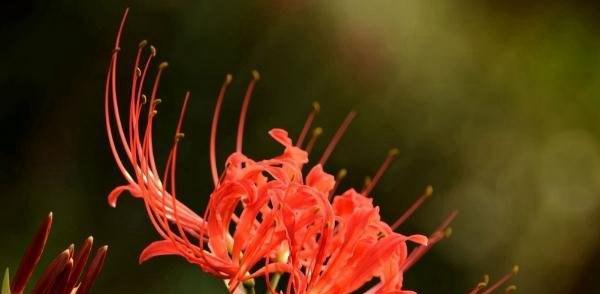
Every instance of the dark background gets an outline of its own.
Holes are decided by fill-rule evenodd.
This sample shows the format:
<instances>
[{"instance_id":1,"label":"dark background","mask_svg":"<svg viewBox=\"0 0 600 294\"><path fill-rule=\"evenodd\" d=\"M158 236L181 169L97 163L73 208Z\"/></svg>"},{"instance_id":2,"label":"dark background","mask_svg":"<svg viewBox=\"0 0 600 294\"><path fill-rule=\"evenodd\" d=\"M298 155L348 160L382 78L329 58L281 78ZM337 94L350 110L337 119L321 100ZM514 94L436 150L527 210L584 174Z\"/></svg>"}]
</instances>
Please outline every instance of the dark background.
<instances>
[{"instance_id":1,"label":"dark background","mask_svg":"<svg viewBox=\"0 0 600 294\"><path fill-rule=\"evenodd\" d=\"M94 293L224 293L223 285L176 257L157 258L139 266L136 258L145 245L157 239L140 201L124 196L115 210L107 205L106 194L122 182L109 152L103 122L103 81L118 23L125 6L132 8L123 39L122 71L129 69L138 41L147 39L158 48L159 58L171 63L162 84L160 113L155 136L160 162L164 160L185 90L193 91L178 168L181 200L201 213L211 188L208 161L208 131L216 94L226 72L234 74L234 82L225 101L220 127L218 156L220 164L234 148L234 135L243 91L255 67L262 75L250 108L245 144L246 153L257 160L281 151L265 134L272 127L282 127L297 135L313 100L319 100L323 108L316 123L325 128L324 139L331 135L348 110L360 113L326 168L333 173L343 166L350 171L344 186L360 186L365 175L371 175L391 147L399 147L400 157L373 193L384 218L392 222L429 183L435 187L435 195L402 229L403 233L430 232L451 209L460 209L453 236L439 245L406 275L405 287L423 293L465 293L486 272L497 278L517 263L522 270L514 280L522 293L597 293L600 258L600 115L600 5L579 1L549 4L542 1L390 1L131 1L5 1L1 4L0 113L0 174L1 220L0 265L14 268L39 222L49 210L55 213L55 224L43 265L63 248L92 234L98 244L110 244L109 257ZM326 143L323 139L316 150L318 155ZM120 84L129 86L125 75Z\"/></svg>"}]
</instances>

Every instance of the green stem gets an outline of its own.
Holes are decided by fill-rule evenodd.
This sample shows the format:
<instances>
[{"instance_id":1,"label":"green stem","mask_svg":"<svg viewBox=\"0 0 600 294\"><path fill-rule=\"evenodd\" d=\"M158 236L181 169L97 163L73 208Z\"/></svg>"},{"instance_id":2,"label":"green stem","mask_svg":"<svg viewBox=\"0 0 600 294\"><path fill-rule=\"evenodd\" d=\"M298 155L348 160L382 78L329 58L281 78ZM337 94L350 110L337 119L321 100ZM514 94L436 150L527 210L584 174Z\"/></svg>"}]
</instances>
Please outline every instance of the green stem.
<instances>
[{"instance_id":1,"label":"green stem","mask_svg":"<svg viewBox=\"0 0 600 294\"><path fill-rule=\"evenodd\" d=\"M276 273L272 276L274 277L270 280L271 286L272 289L276 290L282 275L280 274L282 273ZM267 293L269 293L268 291Z\"/></svg>"}]
</instances>

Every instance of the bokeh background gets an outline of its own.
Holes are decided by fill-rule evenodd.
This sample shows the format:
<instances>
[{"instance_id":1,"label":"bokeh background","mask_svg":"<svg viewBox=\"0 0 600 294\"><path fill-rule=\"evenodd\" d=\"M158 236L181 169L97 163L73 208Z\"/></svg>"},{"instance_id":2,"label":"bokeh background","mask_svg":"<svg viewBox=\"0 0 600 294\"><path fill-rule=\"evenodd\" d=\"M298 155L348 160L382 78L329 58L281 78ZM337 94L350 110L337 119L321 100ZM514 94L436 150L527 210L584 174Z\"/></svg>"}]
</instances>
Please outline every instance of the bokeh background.
<instances>
[{"instance_id":1,"label":"bokeh background","mask_svg":"<svg viewBox=\"0 0 600 294\"><path fill-rule=\"evenodd\" d=\"M105 136L103 117L103 81L117 26L124 7L132 8L123 41L123 72L129 66L138 41L147 39L158 48L159 58L171 63L163 83L156 141L163 162L185 89L193 93L185 128L186 137L181 148L178 189L184 201L201 212L211 188L208 161L208 131L216 94L226 72L235 76L224 106L218 150L220 162L232 151L240 102L252 69L258 69L262 75L250 108L245 148L251 157L262 158L280 151L265 133L272 127L282 127L297 135L313 100L323 105L316 123L326 129L323 138L330 136L348 111L355 109L359 114L326 168L333 173L343 166L350 171L345 186L361 186L364 176L372 174L391 147L399 147L400 157L373 193L385 219L393 221L429 183L435 187L435 195L401 230L407 233L430 232L451 209L460 209L453 236L432 250L406 277L405 286L423 293L464 293L486 272L497 278L517 263L522 270L514 280L521 293L599 293L600 251L600 5L581 1L485 1L466 0L410 1L100 1L34 1L4 1L1 7L0 84L0 224L0 266L14 267L39 222L49 210L55 213L55 224L44 262L63 248L92 234L97 242L110 244L108 261L94 293L224 293L224 287L181 259L166 256L138 266L137 257L142 248L157 237L147 219L141 201L124 196L115 210L107 205L106 194L123 181L113 164ZM321 141L315 154L322 151L326 140Z\"/></svg>"}]
</instances>

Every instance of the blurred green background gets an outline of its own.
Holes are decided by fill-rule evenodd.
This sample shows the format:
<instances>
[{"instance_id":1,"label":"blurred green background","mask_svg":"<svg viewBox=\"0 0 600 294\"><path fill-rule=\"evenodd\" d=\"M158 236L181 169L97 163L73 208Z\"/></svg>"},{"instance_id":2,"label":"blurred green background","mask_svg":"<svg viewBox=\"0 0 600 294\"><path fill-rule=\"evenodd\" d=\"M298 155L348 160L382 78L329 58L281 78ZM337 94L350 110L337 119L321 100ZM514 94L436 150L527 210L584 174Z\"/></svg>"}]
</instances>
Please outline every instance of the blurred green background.
<instances>
[{"instance_id":1,"label":"blurred green background","mask_svg":"<svg viewBox=\"0 0 600 294\"><path fill-rule=\"evenodd\" d=\"M0 114L0 219L1 223L0 266L14 268L39 222L48 211L55 212L55 224L43 264L63 248L92 234L97 242L111 245L106 266L94 293L225 293L222 285L176 257L159 258L138 266L136 257L146 244L157 239L140 201L124 196L115 210L107 205L106 194L122 181L108 149L103 120L103 81L117 26L124 7L132 8L123 41L122 73L129 69L138 42L146 38L171 65L162 85L160 113L156 137L160 162L164 161L185 89L193 91L178 170L182 200L201 212L211 189L208 161L208 131L216 94L226 72L234 74L234 82L225 100L219 136L219 163L234 149L234 135L243 91L255 67L262 75L250 107L245 144L246 152L257 160L281 151L265 134L272 127L282 127L297 135L313 100L321 101L322 111L316 122L325 129L324 139L331 135L348 110L360 113L326 168L332 173L345 166L350 172L344 186L361 186L364 176L372 174L392 146L400 149L399 159L373 193L385 219L393 222L428 183L435 187L435 195L402 229L403 233L430 232L451 209L460 209L453 236L436 247L406 275L405 287L423 293L465 293L486 272L497 278L517 263L522 270L514 280L521 293L599 293L600 255L600 7L596 2L568 1L549 4L544 1L298 1L55 1L10 1L1 3ZM128 73L120 82L128 87ZM315 154L326 145L322 139Z\"/></svg>"}]
</instances>

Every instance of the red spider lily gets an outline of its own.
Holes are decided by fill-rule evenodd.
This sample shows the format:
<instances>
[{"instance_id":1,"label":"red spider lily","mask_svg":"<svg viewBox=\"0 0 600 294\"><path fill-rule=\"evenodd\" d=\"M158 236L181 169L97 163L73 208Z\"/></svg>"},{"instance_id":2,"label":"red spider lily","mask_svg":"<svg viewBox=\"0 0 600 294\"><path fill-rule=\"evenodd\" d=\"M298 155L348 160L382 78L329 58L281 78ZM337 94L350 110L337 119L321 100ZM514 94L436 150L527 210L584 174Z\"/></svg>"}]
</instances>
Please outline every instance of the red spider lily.
<instances>
[{"instance_id":1,"label":"red spider lily","mask_svg":"<svg viewBox=\"0 0 600 294\"><path fill-rule=\"evenodd\" d=\"M86 272L84 273L85 266L89 258L93 242L93 238L90 236L85 240L80 249L75 250L75 246L72 244L58 255L45 269L33 287L30 293L35 294L88 294L91 288L102 268L106 257L108 246L103 246L99 248ZM51 228L53 218L51 213L44 219L22 259L20 264L12 280L9 293L15 294L19 294L23 293L43 253Z\"/></svg>"},{"instance_id":2,"label":"red spider lily","mask_svg":"<svg viewBox=\"0 0 600 294\"><path fill-rule=\"evenodd\" d=\"M287 293L351 293L375 278L380 281L366 293L414 293L402 290L403 274L434 244L448 234L450 223L456 215L454 211L429 238L422 235L405 236L394 231L433 193L430 187L391 227L380 219L379 210L369 195L397 154L393 150L361 193L351 189L338 196L335 191L345 172L340 172L337 178L325 172L322 168L356 115L353 111L346 117L326 148L318 163L304 177L302 170L308 162L309 153L322 131L317 127L305 147L302 147L320 107L316 103L294 144L285 130L273 129L268 134L284 148L283 154L270 159L254 161L242 153L244 125L250 99L259 75L255 72L244 97L238 128L235 152L228 157L224 171L220 175L216 161L216 141L219 117L226 90L233 78L228 74L218 94L210 134L210 167L215 187L203 216L198 215L177 200L176 185L176 167L178 144L183 137L182 124L190 93L186 93L170 151L162 177L155 162L152 134L158 106L161 100L157 96L161 76L167 65L161 62L148 96L144 95L146 75L157 52L153 46L144 58L145 41L140 43L132 72L128 121L123 124L120 114L117 92L117 67L121 36L126 18L127 10L118 31L105 85L105 111L107 132L110 146L117 165L127 183L113 190L108 197L110 205L115 206L119 196L125 191L144 201L150 220L162 239L147 246L141 254L140 262L159 255L179 255L208 273L225 280L230 292L244 292L244 285L252 287L255 278L264 277L271 293L276 293L281 275L287 275L288 281L284 288ZM407 245L409 241L420 245L409 252Z\"/></svg>"}]
</instances>

